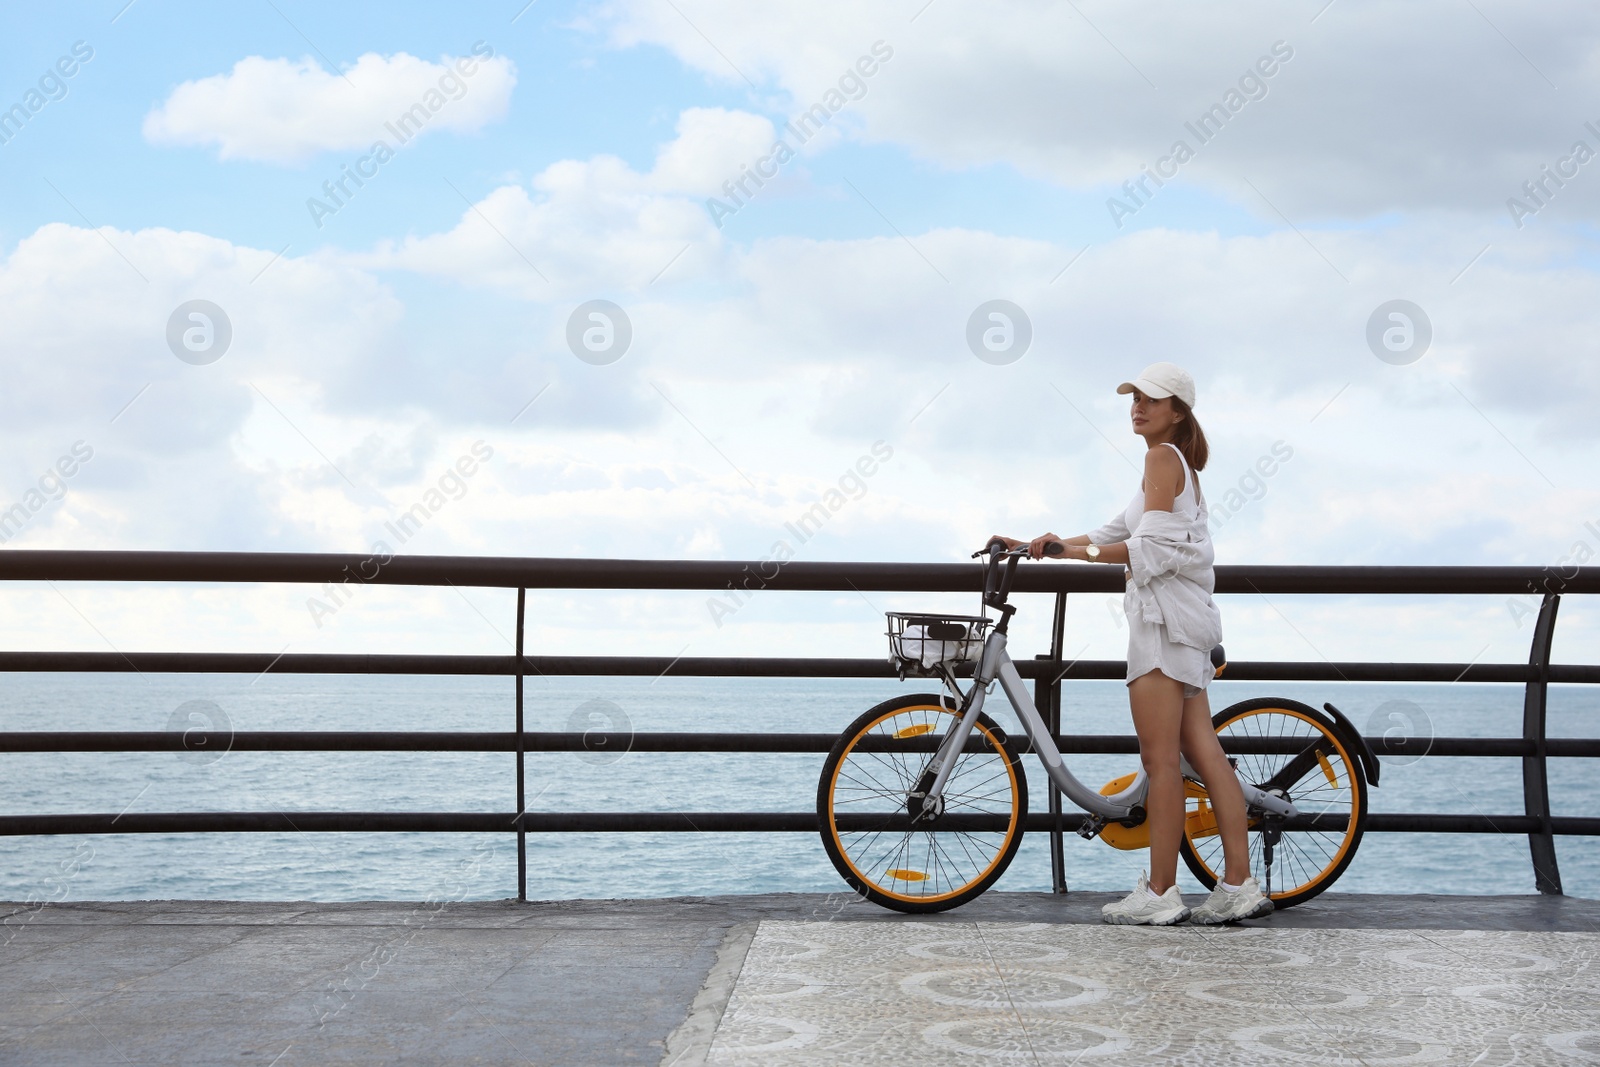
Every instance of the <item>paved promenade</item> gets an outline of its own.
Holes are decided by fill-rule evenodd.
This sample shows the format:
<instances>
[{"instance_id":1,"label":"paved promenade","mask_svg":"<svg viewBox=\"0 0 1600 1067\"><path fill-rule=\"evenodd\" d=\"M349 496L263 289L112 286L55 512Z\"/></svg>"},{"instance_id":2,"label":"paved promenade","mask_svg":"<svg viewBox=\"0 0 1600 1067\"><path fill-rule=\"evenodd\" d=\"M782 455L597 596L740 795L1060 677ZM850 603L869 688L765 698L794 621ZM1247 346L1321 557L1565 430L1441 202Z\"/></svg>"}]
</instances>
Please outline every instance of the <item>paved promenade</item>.
<instances>
[{"instance_id":1,"label":"paved promenade","mask_svg":"<svg viewBox=\"0 0 1600 1067\"><path fill-rule=\"evenodd\" d=\"M990 894L953 913L917 918L895 915L844 895L787 895L635 901L329 904L206 902L75 903L34 909L0 904L0 1064L52 1065L573 1064L1201 1064L1555 1064L1600 1062L1600 903L1569 898L1378 897L1335 894L1236 928L1124 928L1097 922L1106 894Z\"/></svg>"}]
</instances>

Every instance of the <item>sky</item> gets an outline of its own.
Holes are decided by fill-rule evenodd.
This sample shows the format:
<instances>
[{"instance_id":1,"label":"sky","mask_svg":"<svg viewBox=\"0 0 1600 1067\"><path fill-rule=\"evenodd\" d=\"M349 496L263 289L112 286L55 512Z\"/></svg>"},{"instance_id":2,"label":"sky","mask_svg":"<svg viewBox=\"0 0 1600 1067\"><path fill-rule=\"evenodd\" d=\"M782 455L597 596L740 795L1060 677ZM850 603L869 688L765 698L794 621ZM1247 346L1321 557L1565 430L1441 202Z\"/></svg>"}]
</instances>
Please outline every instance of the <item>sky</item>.
<instances>
[{"instance_id":1,"label":"sky","mask_svg":"<svg viewBox=\"0 0 1600 1067\"><path fill-rule=\"evenodd\" d=\"M1078 535L1117 514L1138 486L1143 444L1115 387L1159 359L1190 370L1211 455L1201 475L1219 564L1571 565L1600 552L1600 364L1595 353L1600 287L1600 10L1575 2L1306 0L1188 4L640 0L435 4L106 2L19 7L0 45L0 486L4 547L762 560L787 541L796 559L958 561L993 533ZM35 583L8 585L0 637L9 648L507 652L514 593L369 587L330 613L308 589ZM699 594L551 594L530 597L530 652L881 655L883 610L970 606L965 598L763 593L728 617ZM1225 640L1234 659L1526 661L1533 599L1221 595ZM1119 596L1072 595L1067 652L1120 660L1126 647ZM1593 663L1600 615L1569 596L1557 635L1556 660ZM803 543L787 527L832 492L845 499ZM1014 632L1043 651L1047 604L1031 598Z\"/></svg>"}]
</instances>

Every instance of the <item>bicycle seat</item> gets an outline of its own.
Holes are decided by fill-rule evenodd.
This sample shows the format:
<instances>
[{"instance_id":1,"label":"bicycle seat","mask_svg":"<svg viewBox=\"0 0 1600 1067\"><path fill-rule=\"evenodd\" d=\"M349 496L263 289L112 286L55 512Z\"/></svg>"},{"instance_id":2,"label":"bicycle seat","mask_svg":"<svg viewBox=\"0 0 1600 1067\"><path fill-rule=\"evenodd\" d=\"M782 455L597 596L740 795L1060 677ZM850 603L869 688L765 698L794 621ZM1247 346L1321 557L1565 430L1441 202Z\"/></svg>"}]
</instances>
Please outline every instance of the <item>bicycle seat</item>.
<instances>
[{"instance_id":1,"label":"bicycle seat","mask_svg":"<svg viewBox=\"0 0 1600 1067\"><path fill-rule=\"evenodd\" d=\"M1227 663L1225 652L1222 645L1216 645L1210 652L1210 660L1214 669L1214 677L1219 677L1225 668Z\"/></svg>"}]
</instances>

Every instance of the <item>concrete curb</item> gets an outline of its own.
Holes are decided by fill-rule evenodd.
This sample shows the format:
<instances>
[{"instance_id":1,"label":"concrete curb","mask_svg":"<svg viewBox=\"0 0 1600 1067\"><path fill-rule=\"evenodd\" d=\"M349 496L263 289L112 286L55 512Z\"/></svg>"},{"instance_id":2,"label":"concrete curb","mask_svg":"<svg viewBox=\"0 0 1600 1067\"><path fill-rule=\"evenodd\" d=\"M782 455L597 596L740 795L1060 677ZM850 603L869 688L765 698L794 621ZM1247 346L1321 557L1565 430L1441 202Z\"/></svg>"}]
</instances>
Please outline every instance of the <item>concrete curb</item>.
<instances>
[{"instance_id":1,"label":"concrete curb","mask_svg":"<svg viewBox=\"0 0 1600 1067\"><path fill-rule=\"evenodd\" d=\"M760 925L758 921L738 924L730 928L720 947L714 964L691 1005L686 1019L667 1039L660 1067L704 1067L716 1032L730 999L750 947Z\"/></svg>"}]
</instances>

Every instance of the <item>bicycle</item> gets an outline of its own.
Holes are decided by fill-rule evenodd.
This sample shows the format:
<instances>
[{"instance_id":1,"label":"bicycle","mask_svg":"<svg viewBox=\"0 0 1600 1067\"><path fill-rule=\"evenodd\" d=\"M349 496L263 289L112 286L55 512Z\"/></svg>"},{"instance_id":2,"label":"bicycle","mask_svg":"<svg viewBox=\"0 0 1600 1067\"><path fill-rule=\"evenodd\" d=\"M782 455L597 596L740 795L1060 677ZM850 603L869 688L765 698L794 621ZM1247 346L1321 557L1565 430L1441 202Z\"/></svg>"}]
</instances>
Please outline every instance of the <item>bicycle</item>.
<instances>
[{"instance_id":1,"label":"bicycle","mask_svg":"<svg viewBox=\"0 0 1600 1067\"><path fill-rule=\"evenodd\" d=\"M1091 791L1070 772L1006 649L1008 624L1017 608L1007 603L1017 563L1028 550L993 541L973 558L987 554L980 616L888 612L891 659L901 676L938 677L946 692L895 697L864 712L841 734L824 763L816 796L821 838L830 859L843 878L864 898L901 912L922 913L951 909L978 897L1001 877L1017 852L1028 818L1028 794L1021 755L1037 754L1053 787L1087 813L1077 833L1123 850L1149 847L1144 805L1148 780L1142 769ZM1368 786L1378 784L1379 764L1370 746L1341 711L1328 702L1323 713L1291 699L1266 697L1243 701L1215 714L1212 720L1246 795L1252 869L1265 869L1264 890L1278 909L1305 902L1328 888L1349 865L1362 839L1368 808ZM1220 836L1204 785L1186 760L1182 761L1187 806L1181 856L1205 889L1215 888L1222 868ZM1021 746L984 712L985 699L997 680L1016 714L1027 742ZM955 669L971 663L973 684L963 692ZM1220 645L1211 654L1218 675L1227 662ZM1000 616L991 628L990 608Z\"/></svg>"}]
</instances>

